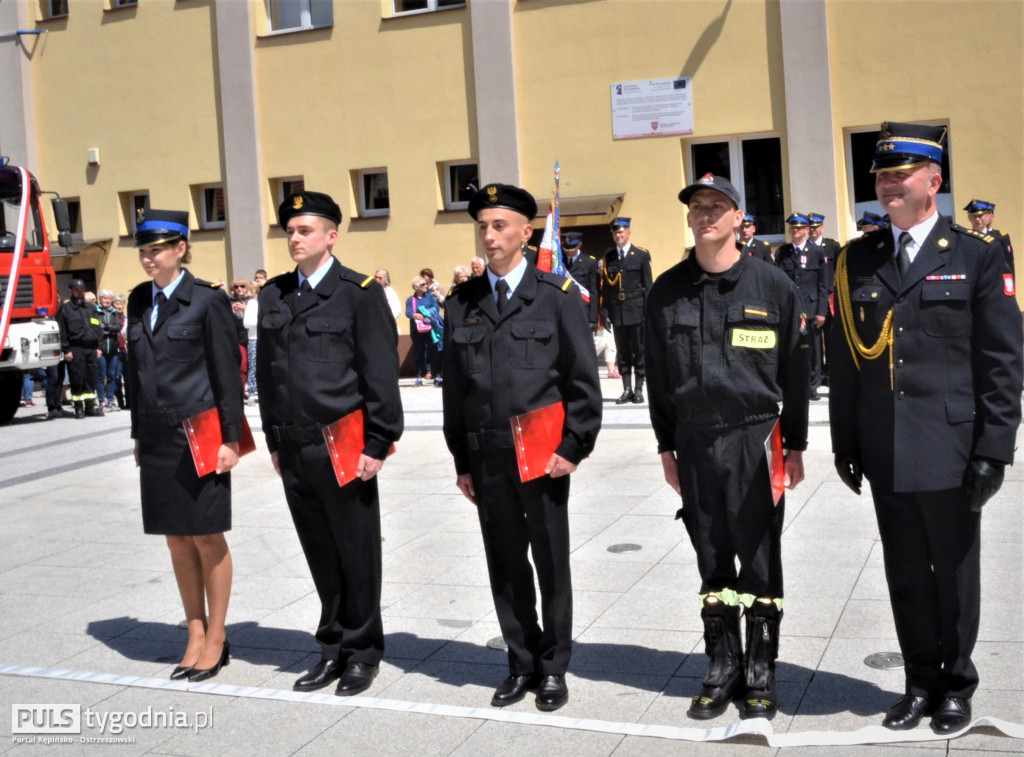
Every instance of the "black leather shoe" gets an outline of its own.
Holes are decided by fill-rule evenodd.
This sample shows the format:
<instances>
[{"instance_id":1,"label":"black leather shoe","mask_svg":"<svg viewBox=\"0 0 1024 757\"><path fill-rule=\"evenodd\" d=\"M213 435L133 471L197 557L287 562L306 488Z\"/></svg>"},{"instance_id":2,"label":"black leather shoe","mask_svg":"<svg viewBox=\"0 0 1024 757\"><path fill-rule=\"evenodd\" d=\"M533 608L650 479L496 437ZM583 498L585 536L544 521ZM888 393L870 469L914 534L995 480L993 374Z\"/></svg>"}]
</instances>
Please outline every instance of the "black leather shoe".
<instances>
[{"instance_id":1,"label":"black leather shoe","mask_svg":"<svg viewBox=\"0 0 1024 757\"><path fill-rule=\"evenodd\" d=\"M341 676L344 667L336 660L320 660L309 672L298 678L293 686L294 691L307 692L317 690L331 684Z\"/></svg>"},{"instance_id":2,"label":"black leather shoe","mask_svg":"<svg viewBox=\"0 0 1024 757\"><path fill-rule=\"evenodd\" d=\"M335 692L336 696L354 696L367 690L378 673L378 667L356 662L350 662L346 666Z\"/></svg>"},{"instance_id":3,"label":"black leather shoe","mask_svg":"<svg viewBox=\"0 0 1024 757\"><path fill-rule=\"evenodd\" d=\"M633 392L629 390L622 392L619 398L615 400L615 404L625 404L633 401Z\"/></svg>"},{"instance_id":4,"label":"black leather shoe","mask_svg":"<svg viewBox=\"0 0 1024 757\"><path fill-rule=\"evenodd\" d=\"M226 639L222 647L220 658L214 667L207 669L202 669L194 668L188 676L188 680L193 683L200 682L215 677L219 673L221 668L227 666L230 660L230 643Z\"/></svg>"},{"instance_id":5,"label":"black leather shoe","mask_svg":"<svg viewBox=\"0 0 1024 757\"><path fill-rule=\"evenodd\" d=\"M563 675L547 675L542 678L537 691L536 706L541 711L550 712L558 709L567 703L569 694Z\"/></svg>"},{"instance_id":6,"label":"black leather shoe","mask_svg":"<svg viewBox=\"0 0 1024 757\"><path fill-rule=\"evenodd\" d=\"M936 709L930 723L931 730L936 733L949 733L958 731L970 725L972 708L970 699L959 697L947 697Z\"/></svg>"},{"instance_id":7,"label":"black leather shoe","mask_svg":"<svg viewBox=\"0 0 1024 757\"><path fill-rule=\"evenodd\" d=\"M536 690L538 681L533 674L517 676L510 675L497 687L491 700L491 706L498 707L503 707L522 700L525 696L526 692Z\"/></svg>"},{"instance_id":8,"label":"black leather shoe","mask_svg":"<svg viewBox=\"0 0 1024 757\"><path fill-rule=\"evenodd\" d=\"M176 666L169 676L170 680L179 680L187 678L191 674L194 669L194 666Z\"/></svg>"},{"instance_id":9,"label":"black leather shoe","mask_svg":"<svg viewBox=\"0 0 1024 757\"><path fill-rule=\"evenodd\" d=\"M902 697L892 708L888 710L882 724L886 728L893 730L908 730L914 728L929 711L929 701L925 698L908 694Z\"/></svg>"},{"instance_id":10,"label":"black leather shoe","mask_svg":"<svg viewBox=\"0 0 1024 757\"><path fill-rule=\"evenodd\" d=\"M631 402L634 404L641 404L645 402L644 396L641 390L636 390L633 395Z\"/></svg>"}]
</instances>

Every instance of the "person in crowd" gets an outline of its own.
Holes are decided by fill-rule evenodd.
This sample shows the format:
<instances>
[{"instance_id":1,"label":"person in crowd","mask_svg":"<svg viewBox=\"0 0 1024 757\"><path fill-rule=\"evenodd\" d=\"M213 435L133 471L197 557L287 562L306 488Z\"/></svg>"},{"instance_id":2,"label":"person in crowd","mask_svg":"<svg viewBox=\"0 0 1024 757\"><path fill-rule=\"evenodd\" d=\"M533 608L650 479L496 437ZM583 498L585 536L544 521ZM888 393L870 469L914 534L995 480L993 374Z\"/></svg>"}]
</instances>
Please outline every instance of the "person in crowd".
<instances>
[{"instance_id":1,"label":"person in crowd","mask_svg":"<svg viewBox=\"0 0 1024 757\"><path fill-rule=\"evenodd\" d=\"M891 218L891 229L879 229L849 243L837 263L837 309L829 403L830 427L836 468L842 481L859 496L864 476L870 484L897 636L904 663L905 693L885 714L882 725L893 730L911 729L928 714L933 732L952 735L971 724L971 701L980 679L972 655L979 632L982 506L1001 489L1005 466L1013 463L1021 412L1022 370L1022 322L1001 245L991 236L960 227L938 213L946 127L885 121L881 126L872 167L877 198ZM1019 496L1005 503L1019 507Z\"/></svg>"},{"instance_id":2,"label":"person in crowd","mask_svg":"<svg viewBox=\"0 0 1024 757\"><path fill-rule=\"evenodd\" d=\"M129 357L125 369L136 465L140 468L142 519L145 533L165 535L187 623L188 640L184 655L169 677L197 682L215 677L229 661L230 647L225 625L231 589L233 565L225 534L231 527L231 471L237 463L243 416L239 359L230 304L222 289L193 277L183 266L190 262L188 212L146 209L134 235L140 262L149 279L133 289L127 302ZM221 440L215 472L198 475L183 422L214 407L218 413Z\"/></svg>"},{"instance_id":3,"label":"person in crowd","mask_svg":"<svg viewBox=\"0 0 1024 757\"><path fill-rule=\"evenodd\" d=\"M401 333L397 323L402 311L402 305L399 296L391 285L389 272L385 269L381 268L376 271L374 275L375 280L380 284L384 291L389 308L396 322L396 333Z\"/></svg>"},{"instance_id":4,"label":"person in crowd","mask_svg":"<svg viewBox=\"0 0 1024 757\"><path fill-rule=\"evenodd\" d=\"M421 274L412 279L413 294L406 301L406 315L409 319L416 373L415 386L421 386L423 382L433 380L436 386L440 386L442 382L442 369L436 335L443 332L443 322L438 301L428 290L428 282ZM437 371L436 375L432 373L432 368Z\"/></svg>"},{"instance_id":5,"label":"person in crowd","mask_svg":"<svg viewBox=\"0 0 1024 757\"><path fill-rule=\"evenodd\" d=\"M96 306L86 303L84 282L80 279L74 279L69 284L70 298L59 307L57 317L61 340L61 347L68 373L75 418L80 420L86 416L103 416L103 411L98 402L97 388L99 348L102 332Z\"/></svg>"},{"instance_id":6,"label":"person in crowd","mask_svg":"<svg viewBox=\"0 0 1024 757\"><path fill-rule=\"evenodd\" d=\"M100 325L103 333L99 345L97 392L99 402L104 411L115 411L121 409L117 402L116 392L121 382L122 371L120 361L119 344L122 322L121 314L113 307L114 293L105 289L100 291L98 309Z\"/></svg>"},{"instance_id":7,"label":"person in crowd","mask_svg":"<svg viewBox=\"0 0 1024 757\"><path fill-rule=\"evenodd\" d=\"M453 268L453 280L446 294L446 298L451 295L452 290L457 286L470 278L470 271L466 266L458 265Z\"/></svg>"},{"instance_id":8,"label":"person in crowd","mask_svg":"<svg viewBox=\"0 0 1024 757\"><path fill-rule=\"evenodd\" d=\"M245 396L249 404L254 404L258 399L258 392L256 372L258 341L258 296L261 286L255 278L249 285L247 292L248 296L243 313L242 323L247 333L246 356Z\"/></svg>"},{"instance_id":9,"label":"person in crowd","mask_svg":"<svg viewBox=\"0 0 1024 757\"><path fill-rule=\"evenodd\" d=\"M679 514L696 552L706 654L711 658L701 691L693 697L687 715L695 719L714 719L739 696L741 717L771 717L777 712L775 670L784 597L781 546L784 506L783 485L793 489L804 477L802 455L808 443L808 377L799 331L799 312L796 288L776 266L738 250L734 238L744 219L738 191L727 179L709 174L679 192L695 242L694 250L655 281L648 300L646 328L650 414L666 481L683 500ZM746 650L741 642L739 623L741 607L746 620ZM765 441L777 437L777 446Z\"/></svg>"},{"instance_id":10,"label":"person in crowd","mask_svg":"<svg viewBox=\"0 0 1024 757\"><path fill-rule=\"evenodd\" d=\"M432 269L428 268L422 268L419 275L424 278L427 292L431 294L437 302L439 307L443 308L445 297L441 287L435 279Z\"/></svg>"},{"instance_id":11,"label":"person in crowd","mask_svg":"<svg viewBox=\"0 0 1024 757\"><path fill-rule=\"evenodd\" d=\"M742 224L739 230L739 238L737 245L744 253L758 258L766 262L775 263L775 257L770 243L755 236L757 229L755 216L748 214L744 214Z\"/></svg>"},{"instance_id":12,"label":"person in crowd","mask_svg":"<svg viewBox=\"0 0 1024 757\"><path fill-rule=\"evenodd\" d=\"M334 255L342 211L329 195L305 190L287 197L278 208L278 219L297 269L269 279L261 290L257 366L261 422L274 467L281 477L286 500L322 606L315 636L321 650L321 660L293 684L296 691L314 691L337 681L336 695L353 696L368 689L377 675L385 644L381 612L382 566L380 508L377 477L392 446L401 436L404 422L398 380L397 334L384 297L373 277L360 274L342 265ZM354 479L340 486L325 443L323 427L361 411L363 432Z\"/></svg>"},{"instance_id":13,"label":"person in crowd","mask_svg":"<svg viewBox=\"0 0 1024 757\"><path fill-rule=\"evenodd\" d=\"M862 235L886 226L885 219L880 215L870 212L864 211L856 221L856 228L860 231Z\"/></svg>"},{"instance_id":14,"label":"person in crowd","mask_svg":"<svg viewBox=\"0 0 1024 757\"><path fill-rule=\"evenodd\" d=\"M470 267L471 273L469 278L476 278L483 275L486 267L486 260L481 257L477 256L471 259Z\"/></svg>"},{"instance_id":15,"label":"person in crowd","mask_svg":"<svg viewBox=\"0 0 1024 757\"><path fill-rule=\"evenodd\" d=\"M256 295L258 292L266 282L268 278L267 270L262 269L257 269L254 274L252 283L255 285Z\"/></svg>"},{"instance_id":16,"label":"person in crowd","mask_svg":"<svg viewBox=\"0 0 1024 757\"><path fill-rule=\"evenodd\" d=\"M119 409L123 410L127 408L123 376L127 347L127 328L126 307L127 297L121 293L116 293L113 299L113 305L118 314L121 323L118 340L119 371L115 389L115 399Z\"/></svg>"},{"instance_id":17,"label":"person in crowd","mask_svg":"<svg viewBox=\"0 0 1024 757\"><path fill-rule=\"evenodd\" d=\"M1012 245L1009 235L993 227L994 221L995 204L986 200L972 199L964 208L968 215L968 219L974 231L991 236L997 240L1003 249L1006 261L1006 269L1009 273L1014 274L1014 259Z\"/></svg>"},{"instance_id":18,"label":"person in crowd","mask_svg":"<svg viewBox=\"0 0 1024 757\"><path fill-rule=\"evenodd\" d=\"M538 269L524 259L523 246L530 237L537 206L529 192L511 185L489 184L471 197L468 207L489 262L485 274L456 288L448 303L443 398L445 439L454 459L458 489L477 507L498 621L508 648L509 675L492 694L491 706L502 707L524 699L527 691L536 691L535 705L544 712L559 709L569 700L565 678L572 646L572 595L568 514L569 476L594 447L601 422L601 395L591 334L581 299L568 279ZM524 482L513 441L512 419L526 412L564 409L564 420L540 451L552 449L543 474ZM539 615L529 553L536 568L541 597Z\"/></svg>"},{"instance_id":19,"label":"person in crowd","mask_svg":"<svg viewBox=\"0 0 1024 757\"><path fill-rule=\"evenodd\" d=\"M20 403L20 407L35 407L34 399L35 380L41 377L45 377L45 371L41 369L27 370L23 372L23 382Z\"/></svg>"}]
</instances>

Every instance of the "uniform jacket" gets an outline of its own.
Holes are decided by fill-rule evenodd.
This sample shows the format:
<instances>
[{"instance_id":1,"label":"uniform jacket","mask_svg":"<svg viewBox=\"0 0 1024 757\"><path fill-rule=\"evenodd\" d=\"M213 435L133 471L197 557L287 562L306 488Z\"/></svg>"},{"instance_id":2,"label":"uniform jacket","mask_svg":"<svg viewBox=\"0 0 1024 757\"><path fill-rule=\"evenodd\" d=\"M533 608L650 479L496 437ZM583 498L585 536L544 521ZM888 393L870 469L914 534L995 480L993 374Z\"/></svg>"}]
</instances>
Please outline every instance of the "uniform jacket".
<instances>
[{"instance_id":1,"label":"uniform jacket","mask_svg":"<svg viewBox=\"0 0 1024 757\"><path fill-rule=\"evenodd\" d=\"M197 280L185 269L179 283L169 299L159 309L155 328L150 326L153 303L152 282L147 281L135 287L129 295L126 308L128 349L124 376L128 388L132 437L137 439L148 424L177 425L186 419L213 407L218 407L224 442L239 442L243 411L240 354L235 337L235 319L224 291L207 282Z\"/></svg>"},{"instance_id":2,"label":"uniform jacket","mask_svg":"<svg viewBox=\"0 0 1024 757\"><path fill-rule=\"evenodd\" d=\"M595 258L580 252L573 263L566 254L564 262L565 267L575 280L588 291L590 301L586 304L587 318L592 330L597 327L600 307L599 274L597 262Z\"/></svg>"},{"instance_id":3,"label":"uniform jacket","mask_svg":"<svg viewBox=\"0 0 1024 757\"><path fill-rule=\"evenodd\" d=\"M1005 294L1002 249L994 239L954 225L941 216L919 251L902 283L898 283L892 230L877 230L849 243L844 252L855 329L868 348L876 342L888 311L893 310L892 386L888 350L875 360L859 358L860 369L854 365L842 318L837 315L833 323L829 405L833 450L839 456L860 458L866 477L897 492L930 491L958 487L969 460L975 456L1012 463L1016 431L1021 419L1022 357L1021 315L1014 297Z\"/></svg>"},{"instance_id":4,"label":"uniform jacket","mask_svg":"<svg viewBox=\"0 0 1024 757\"><path fill-rule=\"evenodd\" d=\"M645 249L631 244L625 260L620 260L616 247L612 247L603 254L604 272L601 281L601 301L605 322L617 326L637 325L642 322L646 298L653 282L650 253Z\"/></svg>"},{"instance_id":5,"label":"uniform jacket","mask_svg":"<svg viewBox=\"0 0 1024 757\"><path fill-rule=\"evenodd\" d=\"M808 240L802 252L798 251L792 243L783 244L776 252L776 265L796 284L801 311L809 320L816 315L826 315L828 303L827 269L822 248Z\"/></svg>"},{"instance_id":6,"label":"uniform jacket","mask_svg":"<svg viewBox=\"0 0 1024 757\"><path fill-rule=\"evenodd\" d=\"M775 259L770 242L753 237L749 242L745 244L741 241L737 241L737 248L749 255L770 263L775 264Z\"/></svg>"},{"instance_id":7,"label":"uniform jacket","mask_svg":"<svg viewBox=\"0 0 1024 757\"><path fill-rule=\"evenodd\" d=\"M817 244L823 251L825 259L826 269L825 273L827 290L830 294L834 289L834 280L835 262L842 248L839 242L833 239L823 237L817 242L809 239L809 244Z\"/></svg>"},{"instance_id":8,"label":"uniform jacket","mask_svg":"<svg viewBox=\"0 0 1024 757\"><path fill-rule=\"evenodd\" d=\"M782 402L781 427L786 449L801 451L807 448L809 379L805 355L800 346L799 315L795 285L772 265L747 255L740 255L738 261L719 278L709 277L699 266L693 253L657 278L648 301L645 334L649 408L659 452L676 450L676 427L684 423L720 430L768 420L779 414L778 403Z\"/></svg>"},{"instance_id":9,"label":"uniform jacket","mask_svg":"<svg viewBox=\"0 0 1024 757\"><path fill-rule=\"evenodd\" d=\"M61 346L62 352L68 352L72 346L79 347L97 347L103 335L100 319L100 314L97 306L86 302L76 303L72 298L60 305L57 316L61 340Z\"/></svg>"},{"instance_id":10,"label":"uniform jacket","mask_svg":"<svg viewBox=\"0 0 1024 757\"><path fill-rule=\"evenodd\" d=\"M397 330L382 288L373 278L348 269L332 258L330 269L312 292L299 296L298 273L294 271L269 279L260 292L257 361L257 380L261 418L269 450L274 453L279 446L272 427L289 425L307 429L327 425L362 407L366 412L364 455L383 461L392 445L402 435L404 419L398 385Z\"/></svg>"},{"instance_id":11,"label":"uniform jacket","mask_svg":"<svg viewBox=\"0 0 1024 757\"><path fill-rule=\"evenodd\" d=\"M530 265L499 317L489 280L485 275L457 286L448 302L444 354L444 434L459 476L470 471L467 433L481 431L509 431L512 416L536 410L560 401L565 403L566 413L563 438L555 453L576 465L593 450L601 421L601 397L595 351L582 300L568 280Z\"/></svg>"},{"instance_id":12,"label":"uniform jacket","mask_svg":"<svg viewBox=\"0 0 1024 757\"><path fill-rule=\"evenodd\" d=\"M1008 234L996 229L992 229L987 233L996 239L1002 247L1004 253L1006 264L1006 271L1014 274L1014 260L1011 240Z\"/></svg>"}]
</instances>

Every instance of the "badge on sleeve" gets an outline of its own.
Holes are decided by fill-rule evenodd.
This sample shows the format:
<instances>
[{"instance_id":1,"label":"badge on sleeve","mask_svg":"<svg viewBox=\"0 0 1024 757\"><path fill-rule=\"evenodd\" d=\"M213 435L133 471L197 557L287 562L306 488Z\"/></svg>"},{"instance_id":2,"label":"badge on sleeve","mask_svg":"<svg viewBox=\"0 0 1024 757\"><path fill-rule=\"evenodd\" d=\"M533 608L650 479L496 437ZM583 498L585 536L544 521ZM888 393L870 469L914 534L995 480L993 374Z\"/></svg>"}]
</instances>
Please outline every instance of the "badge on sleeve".
<instances>
[{"instance_id":1,"label":"badge on sleeve","mask_svg":"<svg viewBox=\"0 0 1024 757\"><path fill-rule=\"evenodd\" d=\"M1007 296L1015 296L1015 288L1014 277L1012 273L1003 273L1004 293Z\"/></svg>"}]
</instances>

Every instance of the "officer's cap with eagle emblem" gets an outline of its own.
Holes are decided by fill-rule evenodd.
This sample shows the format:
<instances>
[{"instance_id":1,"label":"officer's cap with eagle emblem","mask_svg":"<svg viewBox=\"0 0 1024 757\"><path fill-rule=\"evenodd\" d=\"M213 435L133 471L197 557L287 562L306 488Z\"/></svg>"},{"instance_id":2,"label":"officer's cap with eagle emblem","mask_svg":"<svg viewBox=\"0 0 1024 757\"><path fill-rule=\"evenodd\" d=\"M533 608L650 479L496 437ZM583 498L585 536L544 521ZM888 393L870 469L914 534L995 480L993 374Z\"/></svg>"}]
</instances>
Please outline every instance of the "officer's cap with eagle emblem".
<instances>
[{"instance_id":1,"label":"officer's cap with eagle emblem","mask_svg":"<svg viewBox=\"0 0 1024 757\"><path fill-rule=\"evenodd\" d=\"M343 217L339 205L328 195L320 192L304 191L293 194L284 200L279 207L278 212L279 225L284 229L292 217L307 215L324 217L339 225Z\"/></svg>"},{"instance_id":2,"label":"officer's cap with eagle emblem","mask_svg":"<svg viewBox=\"0 0 1024 757\"><path fill-rule=\"evenodd\" d=\"M941 164L943 153L943 142L946 136L946 127L888 121L882 123L871 169L871 173L890 170L903 170L917 167L929 161Z\"/></svg>"},{"instance_id":3,"label":"officer's cap with eagle emblem","mask_svg":"<svg viewBox=\"0 0 1024 757\"><path fill-rule=\"evenodd\" d=\"M140 212L137 220L134 247L187 240L189 235L189 214L185 211L156 210L147 208Z\"/></svg>"}]
</instances>

